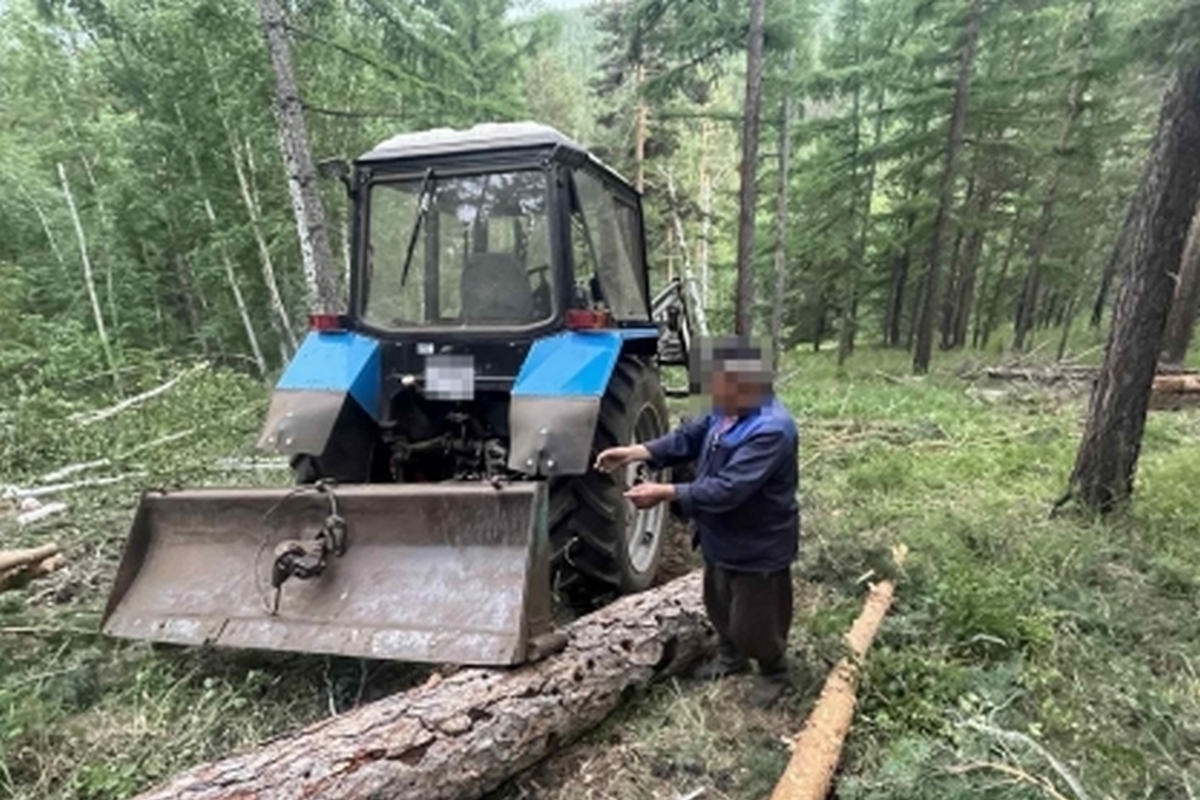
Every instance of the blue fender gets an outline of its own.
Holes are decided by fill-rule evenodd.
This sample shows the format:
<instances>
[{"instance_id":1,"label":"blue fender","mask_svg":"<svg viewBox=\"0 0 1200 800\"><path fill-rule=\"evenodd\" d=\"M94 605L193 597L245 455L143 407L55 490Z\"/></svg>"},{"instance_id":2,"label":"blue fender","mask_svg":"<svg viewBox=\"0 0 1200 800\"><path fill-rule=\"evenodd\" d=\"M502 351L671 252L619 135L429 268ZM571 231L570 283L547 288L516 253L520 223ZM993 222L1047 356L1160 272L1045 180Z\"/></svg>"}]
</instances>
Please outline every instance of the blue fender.
<instances>
[{"instance_id":1,"label":"blue fender","mask_svg":"<svg viewBox=\"0 0 1200 800\"><path fill-rule=\"evenodd\" d=\"M659 337L658 328L628 328L611 330L564 332L535 342L525 360L513 386L509 414L510 450L508 468L527 474L558 475L582 474L590 467L591 445L602 399L626 341Z\"/></svg>"},{"instance_id":2,"label":"blue fender","mask_svg":"<svg viewBox=\"0 0 1200 800\"><path fill-rule=\"evenodd\" d=\"M313 331L309 333L276 384L259 446L278 450L289 455L322 453L347 398L351 398L372 419L378 422L382 409L382 376L380 344L377 340L352 332Z\"/></svg>"}]
</instances>

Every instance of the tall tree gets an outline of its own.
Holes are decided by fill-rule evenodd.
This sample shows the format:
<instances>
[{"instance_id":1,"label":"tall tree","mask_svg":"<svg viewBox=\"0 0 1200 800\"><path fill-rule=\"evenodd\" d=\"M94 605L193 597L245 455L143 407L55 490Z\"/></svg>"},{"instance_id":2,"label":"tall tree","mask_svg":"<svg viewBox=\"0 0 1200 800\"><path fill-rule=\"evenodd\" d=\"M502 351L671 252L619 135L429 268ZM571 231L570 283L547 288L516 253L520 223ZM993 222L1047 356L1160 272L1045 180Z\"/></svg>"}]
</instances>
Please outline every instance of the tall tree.
<instances>
[{"instance_id":1,"label":"tall tree","mask_svg":"<svg viewBox=\"0 0 1200 800\"><path fill-rule=\"evenodd\" d=\"M940 262L954 194L958 153L961 148L966 125L970 86L983 9L983 0L971 0L962 41L959 63L939 190L938 203L925 261L922 293L918 308L913 366L914 374L928 373L931 358L935 316L938 305Z\"/></svg>"},{"instance_id":2,"label":"tall tree","mask_svg":"<svg viewBox=\"0 0 1200 800\"><path fill-rule=\"evenodd\" d=\"M1197 316L1200 311L1200 206L1193 218L1177 275L1176 288L1165 328L1161 359L1163 363L1174 366L1182 366L1192 339Z\"/></svg>"},{"instance_id":3,"label":"tall tree","mask_svg":"<svg viewBox=\"0 0 1200 800\"><path fill-rule=\"evenodd\" d=\"M1118 297L1103 366L1091 398L1087 420L1070 481L1069 493L1059 502L1072 498L1103 514L1122 506L1131 495L1152 385L1174 289L1173 273L1178 269L1200 190L1200 58L1178 71L1164 97L1157 130L1144 170L1140 193L1142 202L1132 223L1131 258Z\"/></svg>"},{"instance_id":4,"label":"tall tree","mask_svg":"<svg viewBox=\"0 0 1200 800\"><path fill-rule=\"evenodd\" d=\"M773 257L774 287L772 299L770 325L770 337L776 368L782 353L781 331L787 283L787 249L790 161L792 142L792 92L785 88L780 106L780 114L775 221L775 236ZM788 51L784 64L785 74L790 76L795 67L795 49Z\"/></svg>"},{"instance_id":5,"label":"tall tree","mask_svg":"<svg viewBox=\"0 0 1200 800\"><path fill-rule=\"evenodd\" d=\"M739 334L748 335L752 333L755 302L754 252L755 224L757 205L757 167L764 58L763 60L765 0L749 0L749 26L746 63L746 85L743 111L742 156L740 175L739 212L737 243L737 286L735 306L735 331Z\"/></svg>"},{"instance_id":6,"label":"tall tree","mask_svg":"<svg viewBox=\"0 0 1200 800\"><path fill-rule=\"evenodd\" d=\"M301 100L293 68L282 9L276 0L258 0L258 11L275 77L279 136L299 238L310 310L333 311L340 306L337 273L329 240L324 210L310 148Z\"/></svg>"},{"instance_id":7,"label":"tall tree","mask_svg":"<svg viewBox=\"0 0 1200 800\"><path fill-rule=\"evenodd\" d=\"M1081 36L1079 65L1071 81L1063 120L1061 124L1054 160L1044 192L1029 252L1029 264L1018 306L1013 347L1018 353L1025 350L1027 337L1032 330L1043 280L1043 261L1049 241L1063 179L1068 149L1085 106L1084 102L1091 76L1092 45L1093 31L1098 13L1097 0L1089 0Z\"/></svg>"}]
</instances>

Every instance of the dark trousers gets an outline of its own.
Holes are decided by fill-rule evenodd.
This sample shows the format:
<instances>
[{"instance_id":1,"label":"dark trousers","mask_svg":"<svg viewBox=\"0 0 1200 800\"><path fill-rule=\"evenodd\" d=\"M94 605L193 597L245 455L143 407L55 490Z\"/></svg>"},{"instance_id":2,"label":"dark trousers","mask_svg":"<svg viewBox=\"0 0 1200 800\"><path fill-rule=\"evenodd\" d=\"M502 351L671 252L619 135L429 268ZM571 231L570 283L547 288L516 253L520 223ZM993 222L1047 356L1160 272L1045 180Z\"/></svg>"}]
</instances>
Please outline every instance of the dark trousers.
<instances>
[{"instance_id":1,"label":"dark trousers","mask_svg":"<svg viewBox=\"0 0 1200 800\"><path fill-rule=\"evenodd\" d=\"M704 570L703 595L707 614L718 633L722 654L729 656L740 656L755 659L765 671L780 667L786 654L786 645L793 614L793 595L790 568L767 573L733 571L707 562Z\"/></svg>"}]
</instances>

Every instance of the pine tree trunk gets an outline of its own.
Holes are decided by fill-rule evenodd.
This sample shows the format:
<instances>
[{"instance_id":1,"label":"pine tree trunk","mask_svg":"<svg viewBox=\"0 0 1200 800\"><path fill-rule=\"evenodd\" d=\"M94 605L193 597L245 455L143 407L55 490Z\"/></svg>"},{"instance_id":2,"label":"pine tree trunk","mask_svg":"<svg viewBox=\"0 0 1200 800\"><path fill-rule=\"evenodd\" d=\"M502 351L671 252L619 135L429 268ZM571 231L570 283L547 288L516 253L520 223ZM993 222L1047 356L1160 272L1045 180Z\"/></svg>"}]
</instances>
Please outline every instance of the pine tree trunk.
<instances>
[{"instance_id":1,"label":"pine tree trunk","mask_svg":"<svg viewBox=\"0 0 1200 800\"><path fill-rule=\"evenodd\" d=\"M990 193L984 192L975 209L975 216L965 243L961 271L954 308L954 315L950 347L962 349L966 344L972 309L975 305L975 289L983 246L988 230L979 219L988 212L991 204Z\"/></svg>"},{"instance_id":2,"label":"pine tree trunk","mask_svg":"<svg viewBox=\"0 0 1200 800\"><path fill-rule=\"evenodd\" d=\"M1172 274L1179 266L1200 190L1200 61L1179 72L1165 95L1155 138L1143 172L1143 200L1132 227L1132 257L1118 297L1104 362L1092 396L1087 420L1070 481L1071 495L1092 509L1106 513L1123 505L1131 495L1152 385L1174 289Z\"/></svg>"},{"instance_id":3,"label":"pine tree trunk","mask_svg":"<svg viewBox=\"0 0 1200 800\"><path fill-rule=\"evenodd\" d=\"M775 236L773 258L774 282L770 328L770 336L776 369L780 362L782 350L782 323L787 285L787 257L788 211L791 143L792 101L790 90L785 89L781 100L779 142L778 171L775 218ZM789 50L785 62L785 70L790 75L794 68L795 50Z\"/></svg>"},{"instance_id":4,"label":"pine tree trunk","mask_svg":"<svg viewBox=\"0 0 1200 800\"><path fill-rule=\"evenodd\" d=\"M699 163L699 173L701 228L697 257L700 283L701 306L707 310L710 301L711 291L710 258L710 245L712 233L713 200L712 179L708 166L708 140L710 123L707 119L701 122L701 141Z\"/></svg>"},{"instance_id":5,"label":"pine tree trunk","mask_svg":"<svg viewBox=\"0 0 1200 800\"><path fill-rule=\"evenodd\" d=\"M754 251L755 247L755 219L757 204L757 161L763 74L763 61L765 0L749 0L749 31L746 66L746 84L742 138L742 160L741 164L737 250L737 286L735 306L735 332L744 335L752 335L755 304Z\"/></svg>"},{"instance_id":6,"label":"pine tree trunk","mask_svg":"<svg viewBox=\"0 0 1200 800\"><path fill-rule=\"evenodd\" d=\"M569 625L566 650L517 669L468 669L314 724L294 734L276 738L258 750L192 769L139 796L139 800L300 800L305 797L326 800L466 800L483 796L509 778L597 725L627 697L657 679L681 673L716 644L702 605L699 573L693 573L654 589L626 597Z\"/></svg>"},{"instance_id":7,"label":"pine tree trunk","mask_svg":"<svg viewBox=\"0 0 1200 800\"><path fill-rule=\"evenodd\" d=\"M1192 339L1197 316L1200 311L1200 206L1193 218L1179 269L1175 293L1166 325L1161 360L1165 365L1182 366Z\"/></svg>"},{"instance_id":8,"label":"pine tree trunk","mask_svg":"<svg viewBox=\"0 0 1200 800\"><path fill-rule=\"evenodd\" d=\"M976 347L986 347L998 323L1000 308L1011 264L1017 250L1023 214L1023 208L1019 204L1014 211L1008 240L998 273L993 285L986 313L983 318L982 329L977 338ZM1027 175L1021 183L1018 195L1023 194L1029 183Z\"/></svg>"},{"instance_id":9,"label":"pine tree trunk","mask_svg":"<svg viewBox=\"0 0 1200 800\"><path fill-rule=\"evenodd\" d=\"M905 292L908 281L911 262L912 242L912 235L916 220L916 212L908 211L905 216L905 229L903 250L893 258L885 325L885 344L891 347L900 347L903 335L902 330Z\"/></svg>"},{"instance_id":10,"label":"pine tree trunk","mask_svg":"<svg viewBox=\"0 0 1200 800\"><path fill-rule=\"evenodd\" d=\"M258 0L258 10L275 77L279 137L299 238L310 310L331 312L337 310L341 305L334 261L329 241L324 211L308 141L302 106L293 70L282 10L276 0Z\"/></svg>"},{"instance_id":11,"label":"pine tree trunk","mask_svg":"<svg viewBox=\"0 0 1200 800\"><path fill-rule=\"evenodd\" d=\"M917 316L913 368L914 374L926 374L929 369L938 296L940 263L943 244L954 194L957 159L965 131L971 79L973 69L982 13L983 0L971 0L962 49L941 179L938 208L936 213L926 258L922 294Z\"/></svg>"},{"instance_id":12,"label":"pine tree trunk","mask_svg":"<svg viewBox=\"0 0 1200 800\"><path fill-rule=\"evenodd\" d=\"M1049 240L1070 142L1077 123L1084 109L1084 100L1091 77L1091 45L1093 29L1097 14L1097 0L1090 0L1082 36L1079 65L1070 87L1065 118L1061 126L1057 144L1055 161L1044 194L1029 253L1029 265L1018 307L1013 346L1015 352L1024 352L1027 345L1027 338L1034 324L1042 281L1042 262Z\"/></svg>"},{"instance_id":13,"label":"pine tree trunk","mask_svg":"<svg viewBox=\"0 0 1200 800\"><path fill-rule=\"evenodd\" d=\"M645 65L639 59L635 74L637 97L635 128L635 158L636 168L635 187L639 193L645 193L645 170L648 106L641 94L645 79Z\"/></svg>"},{"instance_id":14,"label":"pine tree trunk","mask_svg":"<svg viewBox=\"0 0 1200 800\"><path fill-rule=\"evenodd\" d=\"M1123 274L1126 269L1132 245L1133 227L1139 208L1143 202L1142 186L1140 184L1129 203L1123 223L1101 277L1100 283L1093 306L1089 324L1093 328L1099 328L1108 305L1108 299L1112 286L1118 275Z\"/></svg>"},{"instance_id":15,"label":"pine tree trunk","mask_svg":"<svg viewBox=\"0 0 1200 800\"><path fill-rule=\"evenodd\" d=\"M57 163L57 169L66 203L72 220L78 243L83 270L85 286L89 299L98 336L100 340L105 360L110 371L114 386L119 395L122 391L118 368L109 339L96 287L92 266L88 252L86 238L66 173L62 163Z\"/></svg>"}]
</instances>

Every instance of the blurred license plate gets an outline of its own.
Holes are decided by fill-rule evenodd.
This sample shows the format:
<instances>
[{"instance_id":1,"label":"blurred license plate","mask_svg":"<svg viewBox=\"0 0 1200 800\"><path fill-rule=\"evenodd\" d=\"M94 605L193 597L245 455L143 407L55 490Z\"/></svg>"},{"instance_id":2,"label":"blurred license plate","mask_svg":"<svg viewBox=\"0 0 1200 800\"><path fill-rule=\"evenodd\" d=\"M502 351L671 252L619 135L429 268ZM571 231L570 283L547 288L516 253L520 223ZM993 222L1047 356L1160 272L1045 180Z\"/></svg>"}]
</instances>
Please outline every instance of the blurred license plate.
<instances>
[{"instance_id":1,"label":"blurred license plate","mask_svg":"<svg viewBox=\"0 0 1200 800\"><path fill-rule=\"evenodd\" d=\"M425 358L425 392L429 398L439 400L474 400L475 369L472 355L434 355Z\"/></svg>"}]
</instances>

